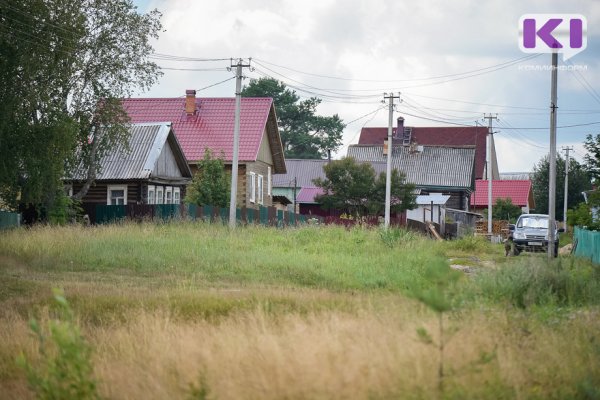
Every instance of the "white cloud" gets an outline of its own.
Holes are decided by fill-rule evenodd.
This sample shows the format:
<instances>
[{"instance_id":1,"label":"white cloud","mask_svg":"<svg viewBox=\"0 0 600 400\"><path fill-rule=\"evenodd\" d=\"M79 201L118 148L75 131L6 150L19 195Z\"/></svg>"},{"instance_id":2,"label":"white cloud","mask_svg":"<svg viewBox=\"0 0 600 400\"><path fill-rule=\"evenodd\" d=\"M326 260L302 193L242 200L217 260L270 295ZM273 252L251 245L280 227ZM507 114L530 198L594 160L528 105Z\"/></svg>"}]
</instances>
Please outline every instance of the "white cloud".
<instances>
[{"instance_id":1,"label":"white cloud","mask_svg":"<svg viewBox=\"0 0 600 400\"><path fill-rule=\"evenodd\" d=\"M258 62L264 61L315 74L344 77L354 81L321 78L266 64L272 71L258 66L256 72L244 71L249 77L258 77L260 72L270 74L295 86L308 85L321 89L355 90L354 95L366 94L362 90L370 90L376 97L338 102L325 98L318 112L325 114L337 113L347 122L379 108L384 91L401 90L405 99L399 110L437 119L469 124L484 112L498 112L503 125L523 128L547 126L550 89L550 73L543 71L524 71L512 66L492 73L432 86L413 87L425 83L417 78L455 74L479 69L524 56L517 47L519 17L526 13L553 12L579 12L588 18L589 35L600 38L600 4L583 0L567 2L555 0L494 0L485 2L474 0L425 0L412 2L385 0L309 0L305 1L229 0L214 1L174 0L155 0L148 6L163 11L165 31L155 46L157 52L192 57L255 57ZM528 144L532 141L547 146L547 131L521 130L527 141L514 132L497 139L500 170L529 170L541 153ZM574 124L600 120L600 114L560 114L564 110L599 109L597 101L571 76L560 74L559 79L559 124ZM148 94L152 96L181 96L187 88L201 88L231 77L231 71L166 71L163 80ZM591 84L600 80L600 55L594 51L594 40L588 40L590 48L581 54L589 68L583 74ZM345 142L356 141L359 129L366 121L368 126L386 126L388 113L383 109L371 120L365 118L349 126L344 135ZM559 131L559 142L580 143L585 133L599 132L600 125ZM229 66L229 61L213 63L161 62L160 65L183 68L221 68ZM202 96L233 96L234 80L198 93ZM442 125L434 121L406 116L407 124L417 126ZM363 82L358 79L379 80L414 80L410 82ZM544 64L550 59L544 55L527 63ZM529 107L529 109L496 107L491 105ZM455 100L486 104L465 104ZM416 114L409 106L421 108ZM436 97L448 100L436 100L423 96ZM304 97L312 94L298 91ZM571 61L578 63L578 56Z\"/></svg>"}]
</instances>

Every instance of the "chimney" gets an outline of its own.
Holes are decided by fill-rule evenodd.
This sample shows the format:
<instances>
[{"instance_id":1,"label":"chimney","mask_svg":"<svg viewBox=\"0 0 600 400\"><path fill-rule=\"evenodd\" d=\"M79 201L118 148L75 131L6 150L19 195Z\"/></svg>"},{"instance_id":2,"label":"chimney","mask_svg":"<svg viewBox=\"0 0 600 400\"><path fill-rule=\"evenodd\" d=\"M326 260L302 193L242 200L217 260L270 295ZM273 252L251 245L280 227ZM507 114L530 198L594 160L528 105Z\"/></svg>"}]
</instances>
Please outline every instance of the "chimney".
<instances>
[{"instance_id":1,"label":"chimney","mask_svg":"<svg viewBox=\"0 0 600 400\"><path fill-rule=\"evenodd\" d=\"M196 114L196 91L194 90L186 90L186 94L185 111L188 116L191 116Z\"/></svg>"},{"instance_id":2,"label":"chimney","mask_svg":"<svg viewBox=\"0 0 600 400\"><path fill-rule=\"evenodd\" d=\"M402 117L398 117L397 119L397 123L396 136L395 135L394 139L402 139L404 135L404 118Z\"/></svg>"}]
</instances>

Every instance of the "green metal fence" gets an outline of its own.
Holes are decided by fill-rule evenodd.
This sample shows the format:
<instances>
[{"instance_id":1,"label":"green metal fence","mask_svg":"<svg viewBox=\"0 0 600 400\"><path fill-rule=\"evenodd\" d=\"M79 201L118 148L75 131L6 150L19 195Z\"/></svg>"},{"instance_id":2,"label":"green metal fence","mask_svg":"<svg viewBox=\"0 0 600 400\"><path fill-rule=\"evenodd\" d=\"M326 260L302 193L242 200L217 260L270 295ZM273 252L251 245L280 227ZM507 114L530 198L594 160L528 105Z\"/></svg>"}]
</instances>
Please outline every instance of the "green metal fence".
<instances>
[{"instance_id":1,"label":"green metal fence","mask_svg":"<svg viewBox=\"0 0 600 400\"><path fill-rule=\"evenodd\" d=\"M184 205L96 205L93 211L94 215L92 222L99 224L118 222L126 219L133 220L160 220L181 219L202 220L227 223L229 219L229 209L210 206ZM236 209L236 220L241 224L257 224L282 227L302 223L307 223L308 219L306 216L276 209L272 207L261 207L257 209L246 208Z\"/></svg>"},{"instance_id":2,"label":"green metal fence","mask_svg":"<svg viewBox=\"0 0 600 400\"><path fill-rule=\"evenodd\" d=\"M20 214L11 212L3 211L0 210L0 229L5 229L9 228L18 227L20 226Z\"/></svg>"},{"instance_id":3,"label":"green metal fence","mask_svg":"<svg viewBox=\"0 0 600 400\"><path fill-rule=\"evenodd\" d=\"M575 253L576 256L589 259L596 264L600 264L600 232L594 231L590 231L576 227L575 226L574 236L575 246L576 244Z\"/></svg>"}]
</instances>

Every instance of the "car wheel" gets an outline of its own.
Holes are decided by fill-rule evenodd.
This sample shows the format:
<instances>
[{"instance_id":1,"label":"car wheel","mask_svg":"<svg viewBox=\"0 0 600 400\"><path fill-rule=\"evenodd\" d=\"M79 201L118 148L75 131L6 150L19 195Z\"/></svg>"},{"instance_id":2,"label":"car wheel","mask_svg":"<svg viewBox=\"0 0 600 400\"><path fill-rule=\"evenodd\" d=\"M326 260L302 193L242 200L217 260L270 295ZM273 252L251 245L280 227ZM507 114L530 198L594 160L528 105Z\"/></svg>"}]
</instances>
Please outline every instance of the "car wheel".
<instances>
[{"instance_id":1,"label":"car wheel","mask_svg":"<svg viewBox=\"0 0 600 400\"><path fill-rule=\"evenodd\" d=\"M521 251L515 246L513 250L513 254L514 256L518 256L519 255Z\"/></svg>"}]
</instances>

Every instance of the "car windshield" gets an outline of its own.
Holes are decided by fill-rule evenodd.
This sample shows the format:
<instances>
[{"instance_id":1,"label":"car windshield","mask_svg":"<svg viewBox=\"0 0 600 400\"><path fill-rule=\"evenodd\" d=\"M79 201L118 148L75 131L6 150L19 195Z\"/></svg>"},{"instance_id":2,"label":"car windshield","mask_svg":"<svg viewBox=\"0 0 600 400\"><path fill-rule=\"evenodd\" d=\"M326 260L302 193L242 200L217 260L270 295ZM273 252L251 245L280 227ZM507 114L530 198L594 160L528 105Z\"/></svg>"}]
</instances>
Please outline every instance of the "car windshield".
<instances>
[{"instance_id":1,"label":"car windshield","mask_svg":"<svg viewBox=\"0 0 600 400\"><path fill-rule=\"evenodd\" d=\"M521 228L525 227L532 228L548 229L548 218L546 217L524 217L519 220L517 227Z\"/></svg>"}]
</instances>

